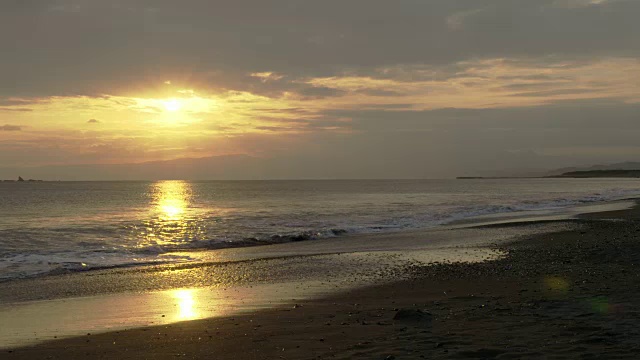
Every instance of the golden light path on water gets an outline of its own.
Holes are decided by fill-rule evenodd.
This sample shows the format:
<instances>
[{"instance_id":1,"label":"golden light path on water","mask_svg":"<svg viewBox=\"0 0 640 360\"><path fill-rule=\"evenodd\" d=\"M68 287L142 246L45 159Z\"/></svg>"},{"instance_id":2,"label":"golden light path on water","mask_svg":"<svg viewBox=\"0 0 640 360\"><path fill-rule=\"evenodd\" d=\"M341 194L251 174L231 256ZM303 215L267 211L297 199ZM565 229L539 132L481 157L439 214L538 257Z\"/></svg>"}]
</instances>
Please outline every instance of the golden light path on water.
<instances>
[{"instance_id":1,"label":"golden light path on water","mask_svg":"<svg viewBox=\"0 0 640 360\"><path fill-rule=\"evenodd\" d=\"M135 230L134 236L137 247L142 248L152 246L175 244L199 237L204 225L195 208L192 202L192 185L185 181L159 181L149 185L148 193L150 200L148 207L143 213L142 225Z\"/></svg>"},{"instance_id":2,"label":"golden light path on water","mask_svg":"<svg viewBox=\"0 0 640 360\"><path fill-rule=\"evenodd\" d=\"M153 194L155 205L156 203L155 211L160 214L162 219L168 221L176 221L181 222L184 218L185 209L190 205L191 199L191 188L190 184L184 181L162 181L154 184Z\"/></svg>"}]
</instances>

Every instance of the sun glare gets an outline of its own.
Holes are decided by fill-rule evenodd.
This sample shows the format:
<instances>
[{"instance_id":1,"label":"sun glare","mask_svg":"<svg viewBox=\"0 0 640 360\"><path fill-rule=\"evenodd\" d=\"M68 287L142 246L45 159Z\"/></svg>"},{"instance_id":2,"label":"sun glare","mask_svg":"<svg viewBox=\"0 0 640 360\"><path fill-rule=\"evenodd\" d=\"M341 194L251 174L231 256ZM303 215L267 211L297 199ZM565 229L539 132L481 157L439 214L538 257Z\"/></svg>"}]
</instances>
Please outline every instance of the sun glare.
<instances>
[{"instance_id":1,"label":"sun glare","mask_svg":"<svg viewBox=\"0 0 640 360\"><path fill-rule=\"evenodd\" d=\"M182 320L190 320L199 317L196 307L196 301L194 298L194 290L184 289L174 290L174 296L177 302L178 312L178 318Z\"/></svg>"},{"instance_id":2,"label":"sun glare","mask_svg":"<svg viewBox=\"0 0 640 360\"><path fill-rule=\"evenodd\" d=\"M185 212L189 205L189 197L190 187L188 183L180 181L163 181L154 185L154 196L156 197L157 205L156 209L164 221L171 221L182 222L184 219Z\"/></svg>"},{"instance_id":3,"label":"sun glare","mask_svg":"<svg viewBox=\"0 0 640 360\"><path fill-rule=\"evenodd\" d=\"M173 99L164 101L163 100L163 104L166 110L171 112L175 112L179 111L182 107L182 105L180 101L175 99Z\"/></svg>"}]
</instances>

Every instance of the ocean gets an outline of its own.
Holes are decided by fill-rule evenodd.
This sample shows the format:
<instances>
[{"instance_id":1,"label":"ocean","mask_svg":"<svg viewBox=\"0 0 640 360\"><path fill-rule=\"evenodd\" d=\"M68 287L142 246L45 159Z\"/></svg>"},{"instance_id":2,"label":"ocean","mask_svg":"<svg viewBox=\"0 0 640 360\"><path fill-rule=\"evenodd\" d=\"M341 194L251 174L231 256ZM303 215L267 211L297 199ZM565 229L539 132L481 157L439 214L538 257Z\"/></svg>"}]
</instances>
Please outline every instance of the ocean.
<instances>
[{"instance_id":1,"label":"ocean","mask_svg":"<svg viewBox=\"0 0 640 360\"><path fill-rule=\"evenodd\" d=\"M64 272L119 267L134 267L160 263L180 263L198 261L188 252L202 250L316 240L331 237L342 237L349 242L348 234L386 232L432 228L484 215L539 211L556 212L572 206L636 197L640 194L640 181L635 179L478 179L470 180L223 181L90 182L62 182L0 183L0 281Z\"/></svg>"}]
</instances>

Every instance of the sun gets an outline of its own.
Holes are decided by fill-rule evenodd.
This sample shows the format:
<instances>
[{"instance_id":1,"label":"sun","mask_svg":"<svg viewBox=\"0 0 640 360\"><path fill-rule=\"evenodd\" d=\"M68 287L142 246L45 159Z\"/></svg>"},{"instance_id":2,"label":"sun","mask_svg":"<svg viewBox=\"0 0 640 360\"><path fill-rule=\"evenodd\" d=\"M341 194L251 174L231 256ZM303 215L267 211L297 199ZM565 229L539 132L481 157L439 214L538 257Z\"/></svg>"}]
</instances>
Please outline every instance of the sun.
<instances>
[{"instance_id":1,"label":"sun","mask_svg":"<svg viewBox=\"0 0 640 360\"><path fill-rule=\"evenodd\" d=\"M179 111L182 107L182 105L180 101L176 99L171 99L162 102L166 110L171 112L175 112Z\"/></svg>"}]
</instances>

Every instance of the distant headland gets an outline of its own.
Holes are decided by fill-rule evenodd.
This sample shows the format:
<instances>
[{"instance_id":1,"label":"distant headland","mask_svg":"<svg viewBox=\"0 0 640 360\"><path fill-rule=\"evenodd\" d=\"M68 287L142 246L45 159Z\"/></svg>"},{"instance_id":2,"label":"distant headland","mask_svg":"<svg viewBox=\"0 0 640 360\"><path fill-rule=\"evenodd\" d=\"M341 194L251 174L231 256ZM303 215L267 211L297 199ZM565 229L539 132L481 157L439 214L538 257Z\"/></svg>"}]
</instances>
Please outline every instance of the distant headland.
<instances>
[{"instance_id":1,"label":"distant headland","mask_svg":"<svg viewBox=\"0 0 640 360\"><path fill-rule=\"evenodd\" d=\"M640 170L585 170L583 171L571 171L555 175L524 177L470 177L458 177L455 179L513 179L536 178L640 178Z\"/></svg>"},{"instance_id":2,"label":"distant headland","mask_svg":"<svg viewBox=\"0 0 640 360\"><path fill-rule=\"evenodd\" d=\"M17 180L0 180L3 182L43 182L44 180L29 179L27 180L23 179L20 175Z\"/></svg>"},{"instance_id":3,"label":"distant headland","mask_svg":"<svg viewBox=\"0 0 640 360\"><path fill-rule=\"evenodd\" d=\"M546 176L549 178L604 178L602 177L611 178L640 178L640 170L588 170L584 171L574 171L568 172L558 175L550 176Z\"/></svg>"},{"instance_id":4,"label":"distant headland","mask_svg":"<svg viewBox=\"0 0 640 360\"><path fill-rule=\"evenodd\" d=\"M623 178L640 178L640 161L627 161L610 164L605 164L577 167L568 167L551 170L532 170L515 174L499 174L486 176L470 174L472 176L461 176L456 179L478 179L531 178Z\"/></svg>"}]
</instances>

